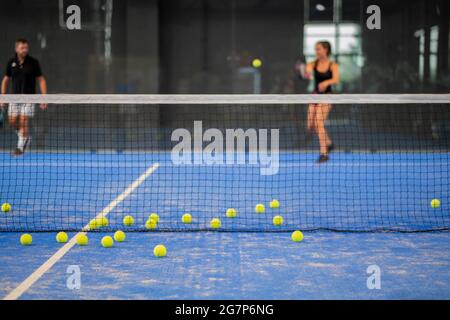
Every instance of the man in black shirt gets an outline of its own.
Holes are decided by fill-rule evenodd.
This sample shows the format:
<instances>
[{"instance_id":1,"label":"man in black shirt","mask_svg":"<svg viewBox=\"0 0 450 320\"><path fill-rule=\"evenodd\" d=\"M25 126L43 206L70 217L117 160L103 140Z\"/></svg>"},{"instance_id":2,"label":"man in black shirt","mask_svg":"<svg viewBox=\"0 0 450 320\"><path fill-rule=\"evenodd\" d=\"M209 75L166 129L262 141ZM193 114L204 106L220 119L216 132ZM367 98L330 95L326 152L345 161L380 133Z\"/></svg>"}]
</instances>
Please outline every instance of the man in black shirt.
<instances>
[{"instance_id":1,"label":"man in black shirt","mask_svg":"<svg viewBox=\"0 0 450 320\"><path fill-rule=\"evenodd\" d=\"M42 74L39 62L35 59L28 55L29 47L27 40L21 39L16 41L15 48L16 54L8 63L6 69L1 85L1 94L7 94L9 79L12 79L12 94L36 94L36 81L39 85L41 94L47 94L47 86L46 81ZM16 129L18 137L18 143L13 155L18 156L23 154L26 148L31 143L31 138L29 135L29 119L34 116L35 104L11 103L8 112L10 126ZM48 106L45 104L41 104L41 109L44 109ZM5 104L0 104L2 108L6 106Z\"/></svg>"}]
</instances>

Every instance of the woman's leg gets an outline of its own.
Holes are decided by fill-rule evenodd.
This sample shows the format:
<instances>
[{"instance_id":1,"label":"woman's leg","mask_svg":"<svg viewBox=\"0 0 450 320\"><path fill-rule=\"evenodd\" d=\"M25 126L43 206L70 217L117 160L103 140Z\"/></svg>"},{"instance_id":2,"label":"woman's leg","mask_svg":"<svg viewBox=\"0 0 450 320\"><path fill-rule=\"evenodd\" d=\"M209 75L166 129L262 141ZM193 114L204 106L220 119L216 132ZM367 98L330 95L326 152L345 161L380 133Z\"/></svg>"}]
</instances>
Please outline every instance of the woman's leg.
<instances>
[{"instance_id":1,"label":"woman's leg","mask_svg":"<svg viewBox=\"0 0 450 320\"><path fill-rule=\"evenodd\" d=\"M316 126L316 119L315 121L317 105L313 104L310 104L308 108L307 121L307 127L309 131L313 133L317 133Z\"/></svg>"},{"instance_id":2,"label":"woman's leg","mask_svg":"<svg viewBox=\"0 0 450 320\"><path fill-rule=\"evenodd\" d=\"M323 156L328 154L328 148L332 143L330 138L325 127L325 123L328 117L329 113L331 109L331 104L319 104L317 108L315 119L317 133L319 138L320 148L320 152Z\"/></svg>"}]
</instances>

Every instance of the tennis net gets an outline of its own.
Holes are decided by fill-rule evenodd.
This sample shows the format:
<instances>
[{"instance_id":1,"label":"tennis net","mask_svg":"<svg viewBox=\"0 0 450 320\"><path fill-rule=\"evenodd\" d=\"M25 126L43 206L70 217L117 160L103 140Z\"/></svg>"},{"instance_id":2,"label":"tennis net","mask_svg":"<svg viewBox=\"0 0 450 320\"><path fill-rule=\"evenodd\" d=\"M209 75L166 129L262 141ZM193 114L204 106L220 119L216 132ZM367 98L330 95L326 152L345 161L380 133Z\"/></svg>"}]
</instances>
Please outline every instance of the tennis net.
<instances>
[{"instance_id":1,"label":"tennis net","mask_svg":"<svg viewBox=\"0 0 450 320\"><path fill-rule=\"evenodd\" d=\"M120 229L132 231L290 231L294 230L377 231L415 232L450 229L449 187L450 169L450 94L417 95L66 95L0 95L0 101L8 104L4 111L0 132L0 202L11 204L11 211L0 213L0 231L73 231L87 229L108 231ZM20 124L20 115L28 116L29 134L15 130ZM102 216L108 219L101 228L88 223ZM319 146L319 136L324 139L322 122L330 139ZM328 153L328 162L316 163L321 152ZM26 147L24 155L16 151L20 138ZM134 218L134 224L125 226L122 219L129 215ZM160 218L156 224L147 223L152 212ZM228 208L236 209L236 217L226 217ZM220 220L220 228L213 228L210 221L215 218ZM192 216L191 224L181 218L186 212ZM264 212L255 212L257 203L265 206ZM433 199L439 199L440 206L430 204ZM333 103L327 118L328 103ZM328 150L332 142L334 150Z\"/></svg>"}]
</instances>

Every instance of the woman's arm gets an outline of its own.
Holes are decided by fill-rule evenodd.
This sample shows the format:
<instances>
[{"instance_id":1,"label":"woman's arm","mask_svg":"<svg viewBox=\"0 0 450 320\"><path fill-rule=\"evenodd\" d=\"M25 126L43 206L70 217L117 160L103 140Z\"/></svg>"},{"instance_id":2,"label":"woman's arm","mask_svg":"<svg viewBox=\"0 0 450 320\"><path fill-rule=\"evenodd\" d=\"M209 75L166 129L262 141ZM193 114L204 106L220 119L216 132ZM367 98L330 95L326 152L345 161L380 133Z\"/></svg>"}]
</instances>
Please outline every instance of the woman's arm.
<instances>
[{"instance_id":1,"label":"woman's arm","mask_svg":"<svg viewBox=\"0 0 450 320\"><path fill-rule=\"evenodd\" d=\"M320 83L318 88L320 92L325 92L328 87L335 84L339 83L339 68L338 64L334 63L333 63L331 67L332 74L332 78L328 80L324 81Z\"/></svg>"},{"instance_id":2,"label":"woman's arm","mask_svg":"<svg viewBox=\"0 0 450 320\"><path fill-rule=\"evenodd\" d=\"M303 77L304 78L310 80L308 79L312 79L312 75L314 67L314 62L311 62L307 63Z\"/></svg>"},{"instance_id":3,"label":"woman's arm","mask_svg":"<svg viewBox=\"0 0 450 320\"><path fill-rule=\"evenodd\" d=\"M336 84L338 84L340 80L339 71L339 66L337 63L333 63L331 67L332 74L332 78L329 80L323 82L328 86Z\"/></svg>"}]
</instances>

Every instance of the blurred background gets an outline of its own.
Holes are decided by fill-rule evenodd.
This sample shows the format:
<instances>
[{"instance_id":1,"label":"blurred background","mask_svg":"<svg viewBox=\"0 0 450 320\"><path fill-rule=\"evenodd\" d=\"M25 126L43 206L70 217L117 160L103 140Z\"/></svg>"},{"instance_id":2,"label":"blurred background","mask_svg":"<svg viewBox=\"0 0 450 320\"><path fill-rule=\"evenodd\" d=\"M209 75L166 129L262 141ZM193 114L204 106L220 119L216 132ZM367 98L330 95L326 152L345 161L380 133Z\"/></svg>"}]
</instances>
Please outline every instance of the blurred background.
<instances>
[{"instance_id":1,"label":"blurred background","mask_svg":"<svg viewBox=\"0 0 450 320\"><path fill-rule=\"evenodd\" d=\"M31 54L40 60L52 93L307 93L309 84L295 73L295 64L314 59L314 42L324 39L332 43L334 52L333 57L341 66L342 83L336 91L348 93L388 93L447 92L450 85L449 61L450 57L450 4L448 0L411 0L407 2L386 0L183 0L17 0L0 2L0 69L4 69L7 61L13 54L15 38L26 37L31 43ZM73 3L81 7L81 30L68 30L66 26L67 7ZM366 27L367 7L374 4L380 6L382 19L381 30L370 30ZM260 68L251 67L255 57L263 61Z\"/></svg>"},{"instance_id":2,"label":"blurred background","mask_svg":"<svg viewBox=\"0 0 450 320\"><path fill-rule=\"evenodd\" d=\"M312 83L300 77L296 67L314 59L314 44L319 40L329 40L333 47L333 59L340 64L341 82L334 90L339 93L437 93L450 92L450 2L446 0L413 0L409 1L375 0L88 0L16 0L0 2L0 68L4 69L7 61L14 54L14 39L25 37L30 41L32 55L39 59L48 82L50 93L173 94L230 94L237 93L290 94L311 92ZM174 128L191 128L194 120L202 120L205 127L224 128L281 128L280 146L286 150L310 149L317 150L317 140L311 138L306 129L306 105L272 106L262 109L258 106L199 106L185 105L61 106L39 113L33 123L35 134L34 147L44 149L113 149L124 150L147 149L169 149L174 146L169 137ZM450 110L447 105L352 105L340 105L333 110L327 123L329 130L343 150L372 150L450 148ZM366 24L368 18L367 7L375 4L381 8L381 30L369 30ZM66 22L70 15L66 9L75 4L81 8L81 30L68 30ZM1 137L3 148L10 149L16 141L13 130L3 130ZM254 58L263 62L260 67L253 67Z\"/></svg>"}]
</instances>

